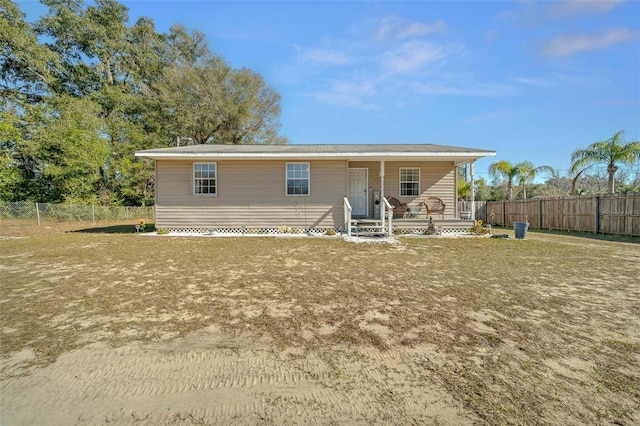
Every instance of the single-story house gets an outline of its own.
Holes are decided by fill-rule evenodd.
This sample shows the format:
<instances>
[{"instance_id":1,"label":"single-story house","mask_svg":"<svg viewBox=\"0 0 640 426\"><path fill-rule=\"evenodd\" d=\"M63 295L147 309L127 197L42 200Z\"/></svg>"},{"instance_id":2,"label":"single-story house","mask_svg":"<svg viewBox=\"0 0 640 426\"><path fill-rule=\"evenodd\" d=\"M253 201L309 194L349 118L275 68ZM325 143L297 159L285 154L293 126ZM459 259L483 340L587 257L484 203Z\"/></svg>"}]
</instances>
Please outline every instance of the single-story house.
<instances>
[{"instance_id":1,"label":"single-story house","mask_svg":"<svg viewBox=\"0 0 640 426\"><path fill-rule=\"evenodd\" d=\"M376 144L288 145L196 145L138 151L136 157L155 159L156 227L175 231L208 232L222 230L229 232L278 232L282 229L309 232L331 229L344 232L351 218L380 219L387 210L383 197L393 197L409 207L421 207L426 197L439 197L445 205L444 218L457 218L457 167L469 162L473 174L473 163L479 158L496 155L495 151L428 144ZM425 218L424 209L417 214Z\"/></svg>"}]
</instances>

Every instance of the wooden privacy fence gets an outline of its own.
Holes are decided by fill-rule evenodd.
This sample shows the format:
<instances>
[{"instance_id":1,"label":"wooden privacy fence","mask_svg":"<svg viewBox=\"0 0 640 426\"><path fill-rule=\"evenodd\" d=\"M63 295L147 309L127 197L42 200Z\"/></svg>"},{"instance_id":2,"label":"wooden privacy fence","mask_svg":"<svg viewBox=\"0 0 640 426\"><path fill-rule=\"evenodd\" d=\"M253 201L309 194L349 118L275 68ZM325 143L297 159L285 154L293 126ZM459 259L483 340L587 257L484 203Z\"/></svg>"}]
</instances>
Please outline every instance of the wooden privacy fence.
<instances>
[{"instance_id":1,"label":"wooden privacy fence","mask_svg":"<svg viewBox=\"0 0 640 426\"><path fill-rule=\"evenodd\" d=\"M576 231L633 236L640 236L640 192L629 194L605 194L588 196L549 197L524 200L498 201L490 201L486 203L486 222L500 226L512 226L514 222L529 222L529 227L541 229Z\"/></svg>"},{"instance_id":2,"label":"wooden privacy fence","mask_svg":"<svg viewBox=\"0 0 640 426\"><path fill-rule=\"evenodd\" d=\"M487 222L486 205L487 201L475 201L474 204L475 210L475 214L474 216L476 220L482 220L483 222ZM472 205L470 201L458 201L458 213L463 214L460 212L471 212L472 208Z\"/></svg>"}]
</instances>

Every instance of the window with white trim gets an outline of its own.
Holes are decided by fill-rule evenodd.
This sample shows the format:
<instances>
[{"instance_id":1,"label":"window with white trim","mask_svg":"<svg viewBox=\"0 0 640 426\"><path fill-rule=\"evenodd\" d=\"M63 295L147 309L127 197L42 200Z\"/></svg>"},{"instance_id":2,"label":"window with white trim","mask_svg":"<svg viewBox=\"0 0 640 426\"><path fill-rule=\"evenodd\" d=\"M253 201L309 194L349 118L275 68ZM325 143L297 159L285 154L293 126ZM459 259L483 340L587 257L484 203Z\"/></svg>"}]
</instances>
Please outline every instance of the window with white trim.
<instances>
[{"instance_id":1,"label":"window with white trim","mask_svg":"<svg viewBox=\"0 0 640 426\"><path fill-rule=\"evenodd\" d=\"M420 168L400 168L400 196L418 196L420 193Z\"/></svg>"},{"instance_id":2,"label":"window with white trim","mask_svg":"<svg viewBox=\"0 0 640 426\"><path fill-rule=\"evenodd\" d=\"M309 163L286 163L286 195L293 196L304 196L310 194L310 167Z\"/></svg>"},{"instance_id":3,"label":"window with white trim","mask_svg":"<svg viewBox=\"0 0 640 426\"><path fill-rule=\"evenodd\" d=\"M194 163L193 168L193 173L194 195L213 196L217 195L217 168L216 163Z\"/></svg>"}]
</instances>

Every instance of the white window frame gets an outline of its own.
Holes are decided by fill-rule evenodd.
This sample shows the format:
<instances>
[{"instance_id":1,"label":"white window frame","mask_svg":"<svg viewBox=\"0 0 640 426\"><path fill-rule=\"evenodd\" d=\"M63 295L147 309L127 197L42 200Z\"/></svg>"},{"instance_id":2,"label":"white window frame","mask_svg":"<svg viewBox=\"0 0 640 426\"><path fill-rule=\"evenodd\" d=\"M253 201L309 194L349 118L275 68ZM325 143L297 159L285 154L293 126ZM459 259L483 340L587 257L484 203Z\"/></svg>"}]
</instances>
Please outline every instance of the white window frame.
<instances>
[{"instance_id":1,"label":"white window frame","mask_svg":"<svg viewBox=\"0 0 640 426\"><path fill-rule=\"evenodd\" d=\"M310 168L310 162L287 162L285 166L285 196L309 196L311 191L310 176L311 175ZM290 179L302 179L304 178L289 177L289 165L306 165L307 169L307 193L303 194L289 194L289 187L288 183Z\"/></svg>"},{"instance_id":2,"label":"white window frame","mask_svg":"<svg viewBox=\"0 0 640 426\"><path fill-rule=\"evenodd\" d=\"M194 196L203 197L216 197L218 194L218 183L217 174L218 168L216 162L194 162L193 165L192 177L193 193ZM197 180L214 180L215 192L211 193L201 193L197 192L198 185L196 184ZM204 177L196 177L196 167L199 165L214 165L214 175L212 179L210 176Z\"/></svg>"},{"instance_id":3,"label":"white window frame","mask_svg":"<svg viewBox=\"0 0 640 426\"><path fill-rule=\"evenodd\" d=\"M415 197L420 195L420 189L421 185L420 181L421 175L421 169L418 167L401 167L399 170L399 195L402 197ZM418 185L417 194L403 194L402 189L403 183L417 183ZM418 175L417 177L417 181L403 181L403 170L417 170Z\"/></svg>"}]
</instances>

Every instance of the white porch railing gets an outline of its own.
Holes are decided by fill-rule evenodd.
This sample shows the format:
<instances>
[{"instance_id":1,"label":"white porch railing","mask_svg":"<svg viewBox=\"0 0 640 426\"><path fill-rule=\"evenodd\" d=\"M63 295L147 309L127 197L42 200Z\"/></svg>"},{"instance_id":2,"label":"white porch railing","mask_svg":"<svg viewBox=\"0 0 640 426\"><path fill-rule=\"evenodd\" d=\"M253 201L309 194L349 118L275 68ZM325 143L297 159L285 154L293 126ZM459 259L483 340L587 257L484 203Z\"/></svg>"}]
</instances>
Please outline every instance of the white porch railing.
<instances>
[{"instance_id":1,"label":"white porch railing","mask_svg":"<svg viewBox=\"0 0 640 426\"><path fill-rule=\"evenodd\" d=\"M385 224L385 216L388 215L388 234L387 232L388 237L392 237L392 223L393 211L393 207L385 197L382 197L383 204L382 221L382 227L384 230Z\"/></svg>"},{"instance_id":2,"label":"white porch railing","mask_svg":"<svg viewBox=\"0 0 640 426\"><path fill-rule=\"evenodd\" d=\"M351 226L352 212L352 208L349 202L347 197L344 197L343 201L344 217L345 222L344 224L344 228L346 231L348 236L350 237L351 235Z\"/></svg>"}]
</instances>

